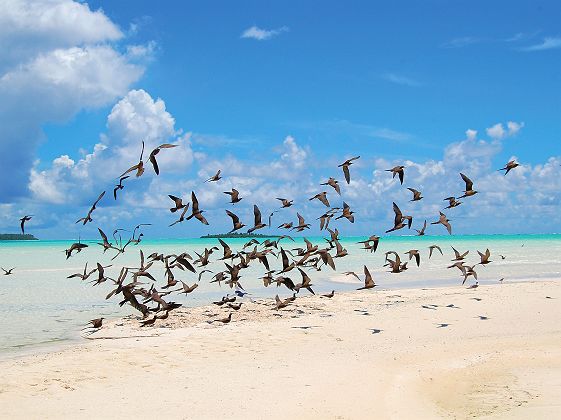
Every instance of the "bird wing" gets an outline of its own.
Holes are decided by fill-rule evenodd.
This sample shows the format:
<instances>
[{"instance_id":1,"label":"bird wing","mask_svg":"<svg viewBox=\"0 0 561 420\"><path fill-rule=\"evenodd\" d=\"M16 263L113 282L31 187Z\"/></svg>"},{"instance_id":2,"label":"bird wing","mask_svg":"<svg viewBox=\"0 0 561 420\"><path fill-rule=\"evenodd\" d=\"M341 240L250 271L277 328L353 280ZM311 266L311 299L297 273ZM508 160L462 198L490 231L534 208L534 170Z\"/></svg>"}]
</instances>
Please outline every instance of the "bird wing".
<instances>
[{"instance_id":1,"label":"bird wing","mask_svg":"<svg viewBox=\"0 0 561 420\"><path fill-rule=\"evenodd\" d=\"M199 205L198 200L193 190L191 195L192 207L192 212L194 213L198 213L199 211Z\"/></svg>"},{"instance_id":2,"label":"bird wing","mask_svg":"<svg viewBox=\"0 0 561 420\"><path fill-rule=\"evenodd\" d=\"M160 149L158 147L151 152L149 156L149 160L151 163L156 174L157 175L159 175L159 169L158 164L156 159L156 155L159 153Z\"/></svg>"},{"instance_id":3,"label":"bird wing","mask_svg":"<svg viewBox=\"0 0 561 420\"><path fill-rule=\"evenodd\" d=\"M345 179L348 184L350 183L350 174L348 165L344 164L342 167Z\"/></svg>"},{"instance_id":4,"label":"bird wing","mask_svg":"<svg viewBox=\"0 0 561 420\"><path fill-rule=\"evenodd\" d=\"M194 217L202 223L202 224L207 225L209 224L205 217L202 214L202 212L199 212L195 213Z\"/></svg>"},{"instance_id":5,"label":"bird wing","mask_svg":"<svg viewBox=\"0 0 561 420\"><path fill-rule=\"evenodd\" d=\"M462 173L460 173L461 177L464 181L466 185L466 191L471 191L473 188L473 183L467 176Z\"/></svg>"},{"instance_id":6,"label":"bird wing","mask_svg":"<svg viewBox=\"0 0 561 420\"><path fill-rule=\"evenodd\" d=\"M258 226L258 225L262 224L261 217L261 213L257 205L254 205L254 226Z\"/></svg>"},{"instance_id":7,"label":"bird wing","mask_svg":"<svg viewBox=\"0 0 561 420\"><path fill-rule=\"evenodd\" d=\"M96 206L103 197L105 195L105 191L103 191L98 197L96 201L94 202L92 206L92 210L96 208Z\"/></svg>"},{"instance_id":8,"label":"bird wing","mask_svg":"<svg viewBox=\"0 0 561 420\"><path fill-rule=\"evenodd\" d=\"M323 194L318 194L317 198L326 206L329 207L330 205L325 193L321 193Z\"/></svg>"},{"instance_id":9,"label":"bird wing","mask_svg":"<svg viewBox=\"0 0 561 420\"><path fill-rule=\"evenodd\" d=\"M231 217L234 224L234 225L238 223L239 223L240 220L238 216L230 211L229 210L225 210L228 216Z\"/></svg>"}]
</instances>

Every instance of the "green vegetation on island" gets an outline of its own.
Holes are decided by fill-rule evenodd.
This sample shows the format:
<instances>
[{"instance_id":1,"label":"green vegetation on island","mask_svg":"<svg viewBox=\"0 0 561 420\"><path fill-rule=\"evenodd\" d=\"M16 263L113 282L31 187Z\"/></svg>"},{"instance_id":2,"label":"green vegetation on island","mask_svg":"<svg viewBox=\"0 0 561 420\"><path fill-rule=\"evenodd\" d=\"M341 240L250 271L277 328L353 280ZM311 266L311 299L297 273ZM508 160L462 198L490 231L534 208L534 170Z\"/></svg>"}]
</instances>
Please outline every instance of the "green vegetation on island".
<instances>
[{"instance_id":1,"label":"green vegetation on island","mask_svg":"<svg viewBox=\"0 0 561 420\"><path fill-rule=\"evenodd\" d=\"M0 234L0 241L17 240L37 240L37 238L30 234Z\"/></svg>"}]
</instances>

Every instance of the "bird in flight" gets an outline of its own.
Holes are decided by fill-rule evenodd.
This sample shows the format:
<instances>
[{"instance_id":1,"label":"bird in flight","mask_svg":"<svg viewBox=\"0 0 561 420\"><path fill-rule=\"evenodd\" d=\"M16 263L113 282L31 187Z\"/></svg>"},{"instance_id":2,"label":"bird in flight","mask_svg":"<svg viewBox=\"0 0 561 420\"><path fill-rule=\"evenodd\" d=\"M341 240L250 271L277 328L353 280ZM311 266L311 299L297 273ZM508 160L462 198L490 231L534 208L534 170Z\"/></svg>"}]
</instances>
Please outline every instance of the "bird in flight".
<instances>
[{"instance_id":1,"label":"bird in flight","mask_svg":"<svg viewBox=\"0 0 561 420\"><path fill-rule=\"evenodd\" d=\"M360 156L356 156L347 160L338 166L342 168L346 182L347 182L348 185L350 182L350 177L349 166L353 164L353 160L354 161L360 158Z\"/></svg>"},{"instance_id":2,"label":"bird in flight","mask_svg":"<svg viewBox=\"0 0 561 420\"><path fill-rule=\"evenodd\" d=\"M519 164L514 160L510 160L503 168L499 169L499 171L501 170L505 170L505 171L504 175L506 176L511 170L519 166Z\"/></svg>"},{"instance_id":3,"label":"bird in flight","mask_svg":"<svg viewBox=\"0 0 561 420\"><path fill-rule=\"evenodd\" d=\"M392 179L396 177L396 174L399 178L400 182L400 184L403 184L404 178L404 170L405 166L396 166L394 167L385 171L392 172Z\"/></svg>"},{"instance_id":4,"label":"bird in flight","mask_svg":"<svg viewBox=\"0 0 561 420\"><path fill-rule=\"evenodd\" d=\"M83 226L84 225L89 222L93 221L91 217L91 215L96 208L96 207L99 202L103 197L105 195L105 191L103 191L98 197L91 207L86 216L77 220L75 223L83 222Z\"/></svg>"},{"instance_id":5,"label":"bird in flight","mask_svg":"<svg viewBox=\"0 0 561 420\"><path fill-rule=\"evenodd\" d=\"M24 227L25 223L30 220L32 219L33 215L26 215L20 219L20 227L23 235L24 233L25 235Z\"/></svg>"}]
</instances>

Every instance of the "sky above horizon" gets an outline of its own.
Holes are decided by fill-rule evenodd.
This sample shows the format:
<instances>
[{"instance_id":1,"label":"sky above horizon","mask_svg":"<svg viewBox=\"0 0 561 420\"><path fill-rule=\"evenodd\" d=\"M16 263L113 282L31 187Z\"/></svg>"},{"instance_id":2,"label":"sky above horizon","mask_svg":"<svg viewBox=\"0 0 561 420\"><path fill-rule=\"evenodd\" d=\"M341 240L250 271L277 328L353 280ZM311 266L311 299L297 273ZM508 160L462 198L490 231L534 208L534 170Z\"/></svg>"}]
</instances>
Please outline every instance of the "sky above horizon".
<instances>
[{"instance_id":1,"label":"sky above horizon","mask_svg":"<svg viewBox=\"0 0 561 420\"><path fill-rule=\"evenodd\" d=\"M447 195L462 195L461 171L470 177L480 194L465 199L461 206L445 211L456 233L548 233L561 231L561 33L561 3L554 1L424 1L368 2L306 1L263 2L255 1L162 2L138 1L5 0L0 5L0 95L0 232L18 232L20 216L34 214L26 230L43 239L97 237L97 226L110 233L117 228L131 229L138 223L154 223L143 231L147 237L189 237L229 231L231 223L223 209L232 210L251 226L253 204L258 204L265 218L279 207L277 196L296 200L294 206L273 214L273 225L295 220L297 210L312 224L324 211L323 205L309 197L326 190L333 206L347 202L356 213L356 223L334 222L343 235L381 234L393 224L392 201L414 217L414 227L436 220ZM143 177L127 180L116 201L111 194L119 175L137 161L143 139L148 152L161 143L179 144L158 154L161 172L157 177L149 165ZM168 227L178 217L170 212L168 193L188 199L194 190L211 226L206 227L194 220ZM86 226L76 223L103 190L108 191ZM351 184L345 184L339 163L358 154L362 157L351 166ZM397 165L406 165L403 187L384 170ZM242 202L232 207L223 193L233 187L241 191ZM342 197L320 183L332 175L341 183ZM510 158L522 164L506 176L498 171ZM426 198L413 204L407 187L420 189ZM203 182L220 168L224 178L216 184ZM445 234L443 226L430 226L427 234ZM395 234L415 234L407 228ZM305 234L318 235L316 226ZM262 233L280 233L277 228Z\"/></svg>"}]
</instances>

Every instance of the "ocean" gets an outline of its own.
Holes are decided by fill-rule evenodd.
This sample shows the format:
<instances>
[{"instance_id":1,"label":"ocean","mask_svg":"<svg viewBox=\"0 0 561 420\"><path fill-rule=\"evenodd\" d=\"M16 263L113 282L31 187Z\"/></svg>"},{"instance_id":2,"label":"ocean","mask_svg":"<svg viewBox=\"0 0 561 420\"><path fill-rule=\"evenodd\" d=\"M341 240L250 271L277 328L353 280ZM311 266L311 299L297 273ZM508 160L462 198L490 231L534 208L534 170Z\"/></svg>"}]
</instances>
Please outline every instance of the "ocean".
<instances>
[{"instance_id":1,"label":"ocean","mask_svg":"<svg viewBox=\"0 0 561 420\"><path fill-rule=\"evenodd\" d=\"M222 249L217 239L162 239L158 240L146 240L135 246L129 246L124 254L112 261L113 251L103 254L96 241L84 241L90 247L66 260L64 251L73 241L0 241L0 266L6 269L15 267L13 275L0 275L0 355L20 353L47 346L81 339L80 330L88 320L102 316L108 319L137 313L127 305L121 308L117 304L121 296L106 300L105 296L113 289L109 281L95 287L76 278L68 279L69 274L81 272L87 261L89 270L95 268L97 262L112 266L106 269L106 275L117 279L121 266L136 267L139 263L139 248L147 256L154 251L165 254L187 252L196 258L195 252L215 246L221 248L211 256L212 263L207 268L216 272L223 269L223 263L214 261L222 256ZM495 284L503 277L505 282L556 279L561 278L561 235L469 235L465 236L383 237L376 253L372 254L360 249L359 237L342 238L341 243L349 252L348 258L336 259L337 272L325 267L321 272L308 271L317 292L353 290L360 286L356 278L341 273L353 270L362 277L363 264L368 266L379 288L390 289L459 285L463 280L458 269L446 269L453 257L452 245L461 252L470 251L466 259L469 266L480 261L476 251L491 250L491 265L477 267L480 285ZM241 284L255 298L273 298L277 293L283 297L292 294L284 287L264 287L260 278L266 271L262 265L254 262L249 269L242 271ZM198 288L187 296L174 294L172 300L191 306L203 305L234 291L227 286L209 283L210 274L206 272ZM417 248L421 253L421 266L417 267L413 260L408 264L409 270L399 274L390 274L384 266L384 252L392 250L399 252L404 262L409 258L402 253ZM197 281L197 274L176 270L176 278L191 284ZM157 262L151 271L156 277L160 286L165 284L163 265ZM305 246L301 237L294 242L284 239L280 244L286 249ZM225 240L234 250L240 249L248 240L238 238ZM428 260L428 247L433 244L439 245L444 250L444 257L437 252ZM295 270L287 274L297 283L301 280L299 273ZM313 243L323 246L325 239L309 237ZM273 257L270 261L273 269L279 265Z\"/></svg>"}]
</instances>

